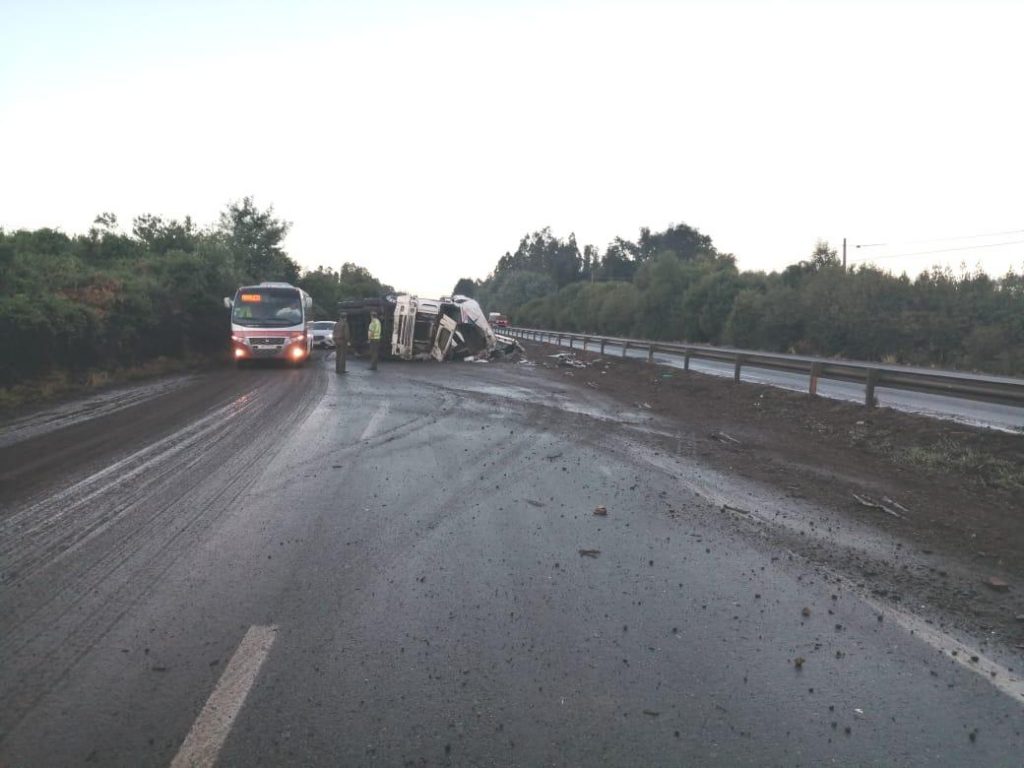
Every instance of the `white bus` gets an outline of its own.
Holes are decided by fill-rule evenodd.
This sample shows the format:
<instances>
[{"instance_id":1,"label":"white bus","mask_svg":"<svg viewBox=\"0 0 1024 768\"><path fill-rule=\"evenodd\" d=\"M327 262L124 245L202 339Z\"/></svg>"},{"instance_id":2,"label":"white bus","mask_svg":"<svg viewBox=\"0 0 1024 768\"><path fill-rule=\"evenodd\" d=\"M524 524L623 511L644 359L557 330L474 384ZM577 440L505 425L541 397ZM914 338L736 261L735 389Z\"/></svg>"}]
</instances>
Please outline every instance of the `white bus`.
<instances>
[{"instance_id":1,"label":"white bus","mask_svg":"<svg viewBox=\"0 0 1024 768\"><path fill-rule=\"evenodd\" d=\"M264 282L257 285L240 287L233 298L224 298L225 306L231 309L231 338L233 358L238 365L261 359L277 359L300 365L308 359L312 349L311 325L313 320L312 298L303 290L287 283Z\"/></svg>"}]
</instances>

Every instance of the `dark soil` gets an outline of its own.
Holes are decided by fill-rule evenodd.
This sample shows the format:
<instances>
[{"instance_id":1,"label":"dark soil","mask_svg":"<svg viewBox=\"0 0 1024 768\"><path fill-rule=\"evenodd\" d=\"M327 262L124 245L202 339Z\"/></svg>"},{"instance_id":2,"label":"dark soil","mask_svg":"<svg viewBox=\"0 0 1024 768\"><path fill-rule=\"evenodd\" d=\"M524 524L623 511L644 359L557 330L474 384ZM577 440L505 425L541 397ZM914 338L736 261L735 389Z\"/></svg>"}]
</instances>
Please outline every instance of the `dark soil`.
<instances>
[{"instance_id":1,"label":"dark soil","mask_svg":"<svg viewBox=\"0 0 1024 768\"><path fill-rule=\"evenodd\" d=\"M699 457L711 466L774 486L788 496L828 508L893 536L894 546L914 549L920 563L914 567L849 556L849 552L829 551L796 539L786 544L829 568L845 572L876 595L960 618L957 623L979 635L1000 638L1012 650L1024 647L1024 579L1024 435L971 427L959 423L828 399L630 360L575 350L576 359L591 364L585 368L564 368L548 355L567 350L533 342L523 342L531 358L553 375L602 392L618 400L670 420L699 443ZM1008 582L1008 591L997 591L984 583L992 576ZM892 512L865 506L853 496L884 503Z\"/></svg>"}]
</instances>

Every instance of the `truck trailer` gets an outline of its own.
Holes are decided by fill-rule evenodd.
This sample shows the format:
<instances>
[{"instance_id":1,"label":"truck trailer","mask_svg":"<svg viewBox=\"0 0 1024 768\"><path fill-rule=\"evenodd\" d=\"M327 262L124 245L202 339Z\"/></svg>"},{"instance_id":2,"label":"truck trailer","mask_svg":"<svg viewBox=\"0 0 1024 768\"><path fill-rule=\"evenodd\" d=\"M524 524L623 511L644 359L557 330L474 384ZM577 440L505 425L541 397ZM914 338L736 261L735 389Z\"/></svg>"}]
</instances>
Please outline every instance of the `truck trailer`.
<instances>
[{"instance_id":1,"label":"truck trailer","mask_svg":"<svg viewBox=\"0 0 1024 768\"><path fill-rule=\"evenodd\" d=\"M371 312L377 312L382 325L382 340L390 340L380 348L382 358L409 360L420 359L448 360L500 358L520 352L521 348L515 339L495 334L479 304L473 299L463 296L455 296L438 299L424 299L407 294L373 298L346 300L338 303L338 312L346 314L350 329L353 349L358 355L368 352L367 332Z\"/></svg>"}]
</instances>

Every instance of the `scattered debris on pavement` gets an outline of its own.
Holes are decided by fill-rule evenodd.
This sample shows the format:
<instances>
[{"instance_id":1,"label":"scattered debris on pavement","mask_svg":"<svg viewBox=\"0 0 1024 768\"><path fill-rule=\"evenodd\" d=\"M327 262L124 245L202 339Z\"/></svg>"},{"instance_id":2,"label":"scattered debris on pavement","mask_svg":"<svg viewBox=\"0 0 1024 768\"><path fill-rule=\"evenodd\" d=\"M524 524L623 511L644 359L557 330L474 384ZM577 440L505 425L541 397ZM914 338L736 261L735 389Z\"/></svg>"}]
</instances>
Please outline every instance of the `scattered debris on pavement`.
<instances>
[{"instance_id":1,"label":"scattered debris on pavement","mask_svg":"<svg viewBox=\"0 0 1024 768\"><path fill-rule=\"evenodd\" d=\"M563 352L550 355L547 357L557 360L558 364L563 367L580 368L580 369L590 367L591 363L579 359L574 353L568 352Z\"/></svg>"},{"instance_id":2,"label":"scattered debris on pavement","mask_svg":"<svg viewBox=\"0 0 1024 768\"><path fill-rule=\"evenodd\" d=\"M904 515L894 509L890 506L884 503L876 501L866 496L862 496L852 492L853 498L861 505L868 508L879 509L899 519L905 519ZM908 511L905 508L901 507L904 511Z\"/></svg>"},{"instance_id":3,"label":"scattered debris on pavement","mask_svg":"<svg viewBox=\"0 0 1024 768\"><path fill-rule=\"evenodd\" d=\"M597 516L607 516L608 512L606 506L597 506L594 510L593 514Z\"/></svg>"},{"instance_id":4,"label":"scattered debris on pavement","mask_svg":"<svg viewBox=\"0 0 1024 768\"><path fill-rule=\"evenodd\" d=\"M750 511L740 508L732 506L727 504L723 504L720 509L723 511L733 512L745 515L749 515L753 514Z\"/></svg>"},{"instance_id":5,"label":"scattered debris on pavement","mask_svg":"<svg viewBox=\"0 0 1024 768\"><path fill-rule=\"evenodd\" d=\"M991 589L995 591L1004 592L1009 591L1009 584L1004 580L994 576L991 576L983 580L983 583Z\"/></svg>"},{"instance_id":6,"label":"scattered debris on pavement","mask_svg":"<svg viewBox=\"0 0 1024 768\"><path fill-rule=\"evenodd\" d=\"M580 556L593 558L597 558L600 554L600 550L596 549L578 549Z\"/></svg>"}]
</instances>

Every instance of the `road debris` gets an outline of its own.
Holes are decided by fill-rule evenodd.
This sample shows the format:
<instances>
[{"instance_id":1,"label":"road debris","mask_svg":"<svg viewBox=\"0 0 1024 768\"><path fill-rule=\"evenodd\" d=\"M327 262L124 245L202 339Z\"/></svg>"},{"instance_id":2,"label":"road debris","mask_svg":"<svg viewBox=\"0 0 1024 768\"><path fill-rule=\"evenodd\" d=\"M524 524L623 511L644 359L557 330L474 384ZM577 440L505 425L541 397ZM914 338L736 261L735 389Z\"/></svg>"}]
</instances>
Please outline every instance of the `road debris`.
<instances>
[{"instance_id":1,"label":"road debris","mask_svg":"<svg viewBox=\"0 0 1024 768\"><path fill-rule=\"evenodd\" d=\"M887 496L883 496L881 500L883 503L900 511L904 513L909 514L911 511L899 503Z\"/></svg>"},{"instance_id":2,"label":"road debris","mask_svg":"<svg viewBox=\"0 0 1024 768\"><path fill-rule=\"evenodd\" d=\"M645 709L641 712L645 715L653 717L657 717L660 716L660 712L658 711L647 709Z\"/></svg>"},{"instance_id":3,"label":"road debris","mask_svg":"<svg viewBox=\"0 0 1024 768\"><path fill-rule=\"evenodd\" d=\"M983 580L983 583L991 589L995 591L1004 592L1009 591L1009 584L1005 581L995 576L991 576Z\"/></svg>"},{"instance_id":4,"label":"road debris","mask_svg":"<svg viewBox=\"0 0 1024 768\"><path fill-rule=\"evenodd\" d=\"M802 668L806 660L802 657L797 656L794 660L793 663L798 670Z\"/></svg>"},{"instance_id":5,"label":"road debris","mask_svg":"<svg viewBox=\"0 0 1024 768\"><path fill-rule=\"evenodd\" d=\"M807 617L811 616L811 609L808 607L804 607L801 612L802 616Z\"/></svg>"},{"instance_id":6,"label":"road debris","mask_svg":"<svg viewBox=\"0 0 1024 768\"><path fill-rule=\"evenodd\" d=\"M597 549L579 549L578 551L580 556L592 558L596 558L600 555L601 551Z\"/></svg>"},{"instance_id":7,"label":"road debris","mask_svg":"<svg viewBox=\"0 0 1024 768\"><path fill-rule=\"evenodd\" d=\"M851 493L854 499L861 505L868 508L877 509L881 510L899 519L905 519L904 516L890 506L884 503L876 501L866 496L862 496L855 493ZM906 509L901 507L905 512Z\"/></svg>"},{"instance_id":8,"label":"road debris","mask_svg":"<svg viewBox=\"0 0 1024 768\"><path fill-rule=\"evenodd\" d=\"M594 510L593 514L597 516L607 516L608 512L606 506L597 506Z\"/></svg>"},{"instance_id":9,"label":"road debris","mask_svg":"<svg viewBox=\"0 0 1024 768\"><path fill-rule=\"evenodd\" d=\"M749 515L753 514L750 511L740 508L732 506L727 504L723 504L720 509L723 511L733 512L745 515Z\"/></svg>"},{"instance_id":10,"label":"road debris","mask_svg":"<svg viewBox=\"0 0 1024 768\"><path fill-rule=\"evenodd\" d=\"M563 452L557 452L552 454L546 455L544 458L550 461L557 459L563 456Z\"/></svg>"},{"instance_id":11,"label":"road debris","mask_svg":"<svg viewBox=\"0 0 1024 768\"><path fill-rule=\"evenodd\" d=\"M526 499L525 501L532 506L542 508L546 506L543 502L538 501L531 499Z\"/></svg>"},{"instance_id":12,"label":"road debris","mask_svg":"<svg viewBox=\"0 0 1024 768\"><path fill-rule=\"evenodd\" d=\"M578 359L574 353L565 352L561 353L556 353L547 357L557 360L559 365L564 367L581 368L586 368L590 367L590 363Z\"/></svg>"},{"instance_id":13,"label":"road debris","mask_svg":"<svg viewBox=\"0 0 1024 768\"><path fill-rule=\"evenodd\" d=\"M736 445L743 445L740 441L733 437L723 432L717 432L711 434L712 439L714 439L724 443L728 443Z\"/></svg>"}]
</instances>

